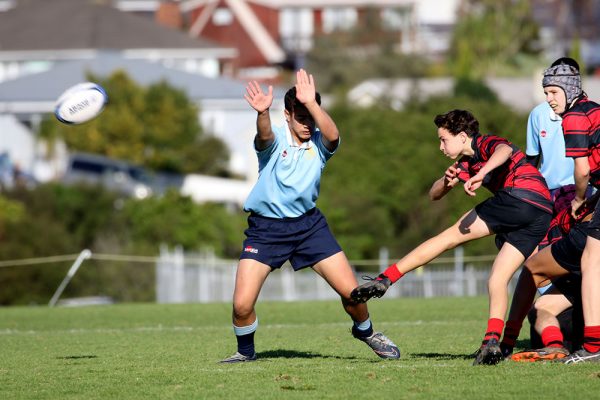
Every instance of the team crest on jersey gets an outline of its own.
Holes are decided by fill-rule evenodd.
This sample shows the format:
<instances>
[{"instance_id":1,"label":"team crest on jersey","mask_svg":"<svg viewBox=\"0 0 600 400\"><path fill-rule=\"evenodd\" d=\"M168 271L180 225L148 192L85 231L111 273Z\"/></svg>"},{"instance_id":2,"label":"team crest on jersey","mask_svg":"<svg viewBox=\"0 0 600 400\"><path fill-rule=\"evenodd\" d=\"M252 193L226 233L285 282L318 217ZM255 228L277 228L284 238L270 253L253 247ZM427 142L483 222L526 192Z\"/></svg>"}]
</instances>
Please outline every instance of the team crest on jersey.
<instances>
[{"instance_id":1,"label":"team crest on jersey","mask_svg":"<svg viewBox=\"0 0 600 400\"><path fill-rule=\"evenodd\" d=\"M251 246L247 246L244 248L244 252L247 252L256 254L258 253L258 249L255 248Z\"/></svg>"},{"instance_id":2,"label":"team crest on jersey","mask_svg":"<svg viewBox=\"0 0 600 400\"><path fill-rule=\"evenodd\" d=\"M545 130L543 130L540 132L540 136L542 137L546 137L547 133Z\"/></svg>"},{"instance_id":3,"label":"team crest on jersey","mask_svg":"<svg viewBox=\"0 0 600 400\"><path fill-rule=\"evenodd\" d=\"M288 155L287 150L283 150L283 152L281 154L282 158L284 158Z\"/></svg>"}]
</instances>

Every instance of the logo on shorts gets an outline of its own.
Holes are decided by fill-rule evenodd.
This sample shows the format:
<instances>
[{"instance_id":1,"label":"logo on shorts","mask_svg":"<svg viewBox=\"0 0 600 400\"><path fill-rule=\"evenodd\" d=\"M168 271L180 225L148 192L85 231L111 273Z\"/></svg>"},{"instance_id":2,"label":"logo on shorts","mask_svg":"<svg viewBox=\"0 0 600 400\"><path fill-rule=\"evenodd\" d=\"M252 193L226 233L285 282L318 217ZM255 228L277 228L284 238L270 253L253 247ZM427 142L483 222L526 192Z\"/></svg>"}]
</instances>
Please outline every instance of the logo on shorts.
<instances>
[{"instance_id":1,"label":"logo on shorts","mask_svg":"<svg viewBox=\"0 0 600 400\"><path fill-rule=\"evenodd\" d=\"M251 246L247 246L244 248L244 252L247 252L256 254L258 253L258 249L255 248Z\"/></svg>"},{"instance_id":2,"label":"logo on shorts","mask_svg":"<svg viewBox=\"0 0 600 400\"><path fill-rule=\"evenodd\" d=\"M287 154L287 150L283 150L282 154L281 152L282 158L285 158L286 157L288 153Z\"/></svg>"},{"instance_id":3,"label":"logo on shorts","mask_svg":"<svg viewBox=\"0 0 600 400\"><path fill-rule=\"evenodd\" d=\"M545 130L543 130L540 132L540 136L542 137L546 137L547 133Z\"/></svg>"}]
</instances>

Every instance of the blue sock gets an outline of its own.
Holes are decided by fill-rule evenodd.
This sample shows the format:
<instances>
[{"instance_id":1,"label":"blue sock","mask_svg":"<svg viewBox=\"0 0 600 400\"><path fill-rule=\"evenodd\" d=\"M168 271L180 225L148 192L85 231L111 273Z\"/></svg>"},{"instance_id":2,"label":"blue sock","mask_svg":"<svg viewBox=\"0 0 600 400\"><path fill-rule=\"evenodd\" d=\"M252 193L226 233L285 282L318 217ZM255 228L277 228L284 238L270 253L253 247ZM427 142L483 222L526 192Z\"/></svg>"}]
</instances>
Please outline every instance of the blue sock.
<instances>
[{"instance_id":1,"label":"blue sock","mask_svg":"<svg viewBox=\"0 0 600 400\"><path fill-rule=\"evenodd\" d=\"M353 331L355 335L356 336L363 337L367 337L372 335L373 333L373 329L372 324L369 317L365 321L361 322L354 321Z\"/></svg>"},{"instance_id":2,"label":"blue sock","mask_svg":"<svg viewBox=\"0 0 600 400\"><path fill-rule=\"evenodd\" d=\"M238 352L243 355L247 356L251 356L255 354L254 339L254 334L258 326L258 319L256 319L255 322L250 325L242 327L233 326L237 341L238 345Z\"/></svg>"}]
</instances>

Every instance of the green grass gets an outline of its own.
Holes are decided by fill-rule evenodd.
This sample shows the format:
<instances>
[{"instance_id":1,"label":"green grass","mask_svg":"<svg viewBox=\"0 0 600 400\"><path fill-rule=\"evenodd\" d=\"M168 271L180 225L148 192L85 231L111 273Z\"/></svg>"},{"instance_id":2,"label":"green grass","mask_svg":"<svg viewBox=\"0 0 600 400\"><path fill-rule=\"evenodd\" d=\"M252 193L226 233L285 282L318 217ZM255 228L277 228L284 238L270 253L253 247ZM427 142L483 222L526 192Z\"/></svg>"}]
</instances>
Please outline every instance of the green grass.
<instances>
[{"instance_id":1,"label":"green grass","mask_svg":"<svg viewBox=\"0 0 600 400\"><path fill-rule=\"evenodd\" d=\"M543 399L597 398L600 388L600 365L522 364L507 362L497 366L472 366L468 355L476 349L485 329L487 302L486 298L438 298L424 299L378 300L370 302L370 311L377 330L382 330L402 348L402 359L397 361L380 361L367 346L351 337L349 321L338 302L258 303L260 324L256 339L259 362L224 366L216 361L235 352L235 339L231 329L229 304L195 304L173 305L135 304L73 308L20 307L0 308L0 399L282 399L310 398L321 399ZM528 337L528 325L521 336Z\"/></svg>"}]
</instances>

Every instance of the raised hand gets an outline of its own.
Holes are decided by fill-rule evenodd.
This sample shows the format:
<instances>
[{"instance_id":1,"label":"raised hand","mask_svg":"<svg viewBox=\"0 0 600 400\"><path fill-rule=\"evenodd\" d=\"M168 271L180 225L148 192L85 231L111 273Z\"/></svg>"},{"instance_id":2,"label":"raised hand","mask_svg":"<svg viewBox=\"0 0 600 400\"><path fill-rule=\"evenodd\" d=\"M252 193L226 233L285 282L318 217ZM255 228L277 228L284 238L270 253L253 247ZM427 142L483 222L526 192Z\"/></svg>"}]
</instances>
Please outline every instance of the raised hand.
<instances>
[{"instance_id":1,"label":"raised hand","mask_svg":"<svg viewBox=\"0 0 600 400\"><path fill-rule=\"evenodd\" d=\"M246 92L248 93L243 96L247 101L257 112L261 113L267 110L271 107L273 100L273 87L271 86L268 87L268 93L265 94L260 86L257 81L250 81L246 86Z\"/></svg>"},{"instance_id":2,"label":"raised hand","mask_svg":"<svg viewBox=\"0 0 600 400\"><path fill-rule=\"evenodd\" d=\"M308 74L304 69L300 69L296 74L296 78L297 82L295 86L296 90L296 97L298 101L305 105L315 101L316 89L314 80L313 76Z\"/></svg>"}]
</instances>

